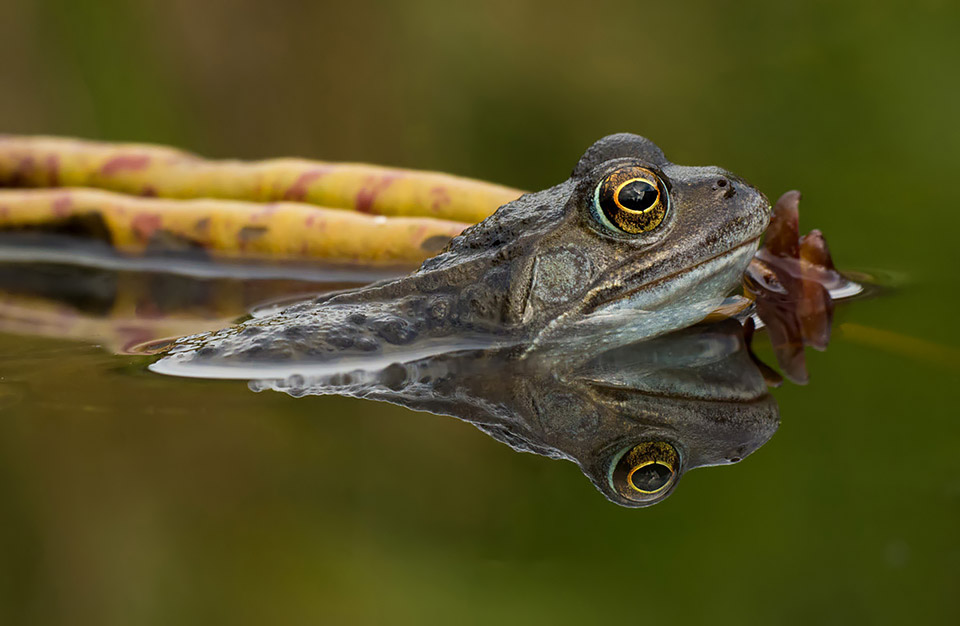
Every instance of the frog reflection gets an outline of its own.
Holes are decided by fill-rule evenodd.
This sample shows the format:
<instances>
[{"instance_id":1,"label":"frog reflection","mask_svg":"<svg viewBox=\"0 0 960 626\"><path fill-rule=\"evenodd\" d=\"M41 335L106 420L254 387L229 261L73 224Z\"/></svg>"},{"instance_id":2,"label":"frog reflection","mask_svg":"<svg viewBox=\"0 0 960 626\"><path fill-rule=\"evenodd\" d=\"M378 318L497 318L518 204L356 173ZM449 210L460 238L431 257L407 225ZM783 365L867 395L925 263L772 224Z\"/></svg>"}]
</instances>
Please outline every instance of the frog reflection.
<instances>
[{"instance_id":1,"label":"frog reflection","mask_svg":"<svg viewBox=\"0 0 960 626\"><path fill-rule=\"evenodd\" d=\"M739 322L731 320L698 326L643 342L626 345L572 362L566 352L537 351L518 358L519 349L460 351L397 363L379 370L358 370L305 378L299 375L250 383L255 390L276 389L295 396L336 394L389 402L413 409L461 418L514 449L573 461L609 500L629 508L657 504L672 493L683 473L697 467L738 462L766 442L779 426L779 410L746 346Z\"/></svg>"}]
</instances>

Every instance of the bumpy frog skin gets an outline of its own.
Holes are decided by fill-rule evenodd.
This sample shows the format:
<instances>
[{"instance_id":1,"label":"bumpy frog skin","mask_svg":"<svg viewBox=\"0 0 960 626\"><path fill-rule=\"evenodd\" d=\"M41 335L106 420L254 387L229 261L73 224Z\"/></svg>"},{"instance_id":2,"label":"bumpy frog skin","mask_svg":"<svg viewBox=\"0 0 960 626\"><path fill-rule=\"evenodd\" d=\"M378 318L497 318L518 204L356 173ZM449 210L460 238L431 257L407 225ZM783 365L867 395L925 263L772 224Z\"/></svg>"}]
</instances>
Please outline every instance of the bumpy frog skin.
<instances>
[{"instance_id":1,"label":"bumpy frog skin","mask_svg":"<svg viewBox=\"0 0 960 626\"><path fill-rule=\"evenodd\" d=\"M705 317L737 283L751 258L769 219L769 203L758 190L721 168L680 166L669 162L654 143L637 135L619 134L602 138L586 151L567 180L551 188L519 197L452 240L446 249L408 276L298 304L217 332L185 338L152 368L156 371L180 375L238 378L319 373L335 362L340 370L359 359L425 356L453 349L523 345L527 351L542 345L579 350L587 346L602 348L687 327ZM605 219L598 205L598 190L623 172L645 171L660 190L661 212L654 225L632 235ZM247 367L255 367L261 376L250 376Z\"/></svg>"}]
</instances>

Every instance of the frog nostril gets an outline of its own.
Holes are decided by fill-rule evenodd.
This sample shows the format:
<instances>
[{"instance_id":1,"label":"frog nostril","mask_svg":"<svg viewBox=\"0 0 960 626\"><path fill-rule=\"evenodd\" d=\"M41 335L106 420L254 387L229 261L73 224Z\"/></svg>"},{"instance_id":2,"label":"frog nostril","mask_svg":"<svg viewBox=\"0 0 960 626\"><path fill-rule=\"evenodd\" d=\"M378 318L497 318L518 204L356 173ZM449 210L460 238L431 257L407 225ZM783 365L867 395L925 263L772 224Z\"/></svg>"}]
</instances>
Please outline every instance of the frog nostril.
<instances>
[{"instance_id":1,"label":"frog nostril","mask_svg":"<svg viewBox=\"0 0 960 626\"><path fill-rule=\"evenodd\" d=\"M723 198L728 199L733 197L736 193L736 187L730 179L720 178L715 181L713 189L722 194Z\"/></svg>"}]
</instances>

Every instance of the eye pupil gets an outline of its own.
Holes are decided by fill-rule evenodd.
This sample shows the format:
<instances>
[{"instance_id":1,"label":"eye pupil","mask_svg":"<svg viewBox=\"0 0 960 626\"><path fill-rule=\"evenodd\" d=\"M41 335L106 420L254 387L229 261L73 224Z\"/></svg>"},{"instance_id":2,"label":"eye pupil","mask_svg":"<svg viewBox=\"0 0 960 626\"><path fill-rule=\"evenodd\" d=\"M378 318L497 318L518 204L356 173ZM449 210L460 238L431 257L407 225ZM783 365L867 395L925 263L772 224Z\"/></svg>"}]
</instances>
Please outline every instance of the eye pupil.
<instances>
[{"instance_id":1,"label":"eye pupil","mask_svg":"<svg viewBox=\"0 0 960 626\"><path fill-rule=\"evenodd\" d=\"M647 169L635 166L627 166L609 173L596 187L594 202L594 213L603 226L617 232L629 234L639 234L652 231L658 227L666 217L668 209L668 200L667 191L662 181L657 174Z\"/></svg>"},{"instance_id":2,"label":"eye pupil","mask_svg":"<svg viewBox=\"0 0 960 626\"><path fill-rule=\"evenodd\" d=\"M626 209L636 211L643 211L653 206L657 199L659 194L656 188L648 182L640 180L636 180L629 183L622 188L619 193L617 199L618 203Z\"/></svg>"},{"instance_id":3,"label":"eye pupil","mask_svg":"<svg viewBox=\"0 0 960 626\"><path fill-rule=\"evenodd\" d=\"M656 492L667 484L673 474L670 468L658 462L655 462L639 468L632 472L630 476L630 481L634 488L646 492Z\"/></svg>"},{"instance_id":4,"label":"eye pupil","mask_svg":"<svg viewBox=\"0 0 960 626\"><path fill-rule=\"evenodd\" d=\"M678 451L670 443L662 441L641 442L622 452L611 469L610 478L610 485L622 499L642 506L653 503L665 496L678 478L681 465L681 460Z\"/></svg>"}]
</instances>

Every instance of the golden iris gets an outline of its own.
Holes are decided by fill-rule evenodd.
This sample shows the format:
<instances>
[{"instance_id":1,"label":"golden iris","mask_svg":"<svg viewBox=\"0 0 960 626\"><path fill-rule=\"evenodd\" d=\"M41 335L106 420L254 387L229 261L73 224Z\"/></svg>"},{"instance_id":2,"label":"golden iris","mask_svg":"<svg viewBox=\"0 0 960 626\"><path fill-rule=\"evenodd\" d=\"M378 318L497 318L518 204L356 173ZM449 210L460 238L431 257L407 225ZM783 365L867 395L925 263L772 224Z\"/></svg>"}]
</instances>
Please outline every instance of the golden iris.
<instances>
[{"instance_id":1,"label":"golden iris","mask_svg":"<svg viewBox=\"0 0 960 626\"><path fill-rule=\"evenodd\" d=\"M622 497L638 501L651 499L664 492L672 485L676 478L680 463L680 456L671 444L664 442L643 442L627 450L620 458L611 476L613 486Z\"/></svg>"},{"instance_id":2,"label":"golden iris","mask_svg":"<svg viewBox=\"0 0 960 626\"><path fill-rule=\"evenodd\" d=\"M667 213L668 203L666 190L658 176L651 171L637 166L632 166L619 169L606 176L597 188L596 201L599 210L608 226L629 234L637 234L652 231L662 223Z\"/></svg>"}]
</instances>

